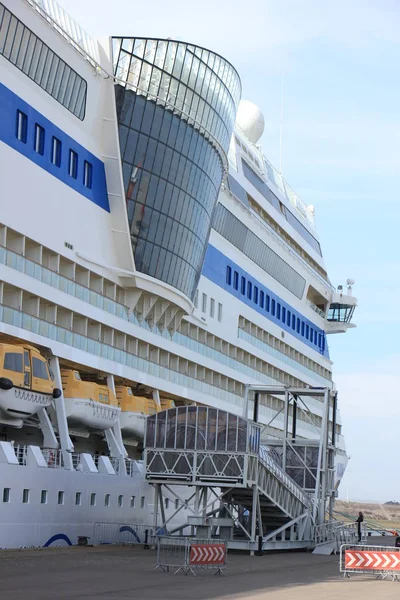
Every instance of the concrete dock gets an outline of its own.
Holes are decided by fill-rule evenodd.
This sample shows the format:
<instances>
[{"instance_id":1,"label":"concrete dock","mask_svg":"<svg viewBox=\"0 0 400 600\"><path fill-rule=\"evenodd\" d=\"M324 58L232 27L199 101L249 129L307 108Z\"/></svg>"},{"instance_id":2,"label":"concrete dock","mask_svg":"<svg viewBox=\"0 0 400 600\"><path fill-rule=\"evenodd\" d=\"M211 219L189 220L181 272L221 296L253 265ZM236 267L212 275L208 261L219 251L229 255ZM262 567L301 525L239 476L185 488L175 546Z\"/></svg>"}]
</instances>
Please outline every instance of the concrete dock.
<instances>
[{"instance_id":1,"label":"concrete dock","mask_svg":"<svg viewBox=\"0 0 400 600\"><path fill-rule=\"evenodd\" d=\"M101 546L92 548L52 548L36 550L0 551L0 567L1 597L10 600L20 600L25 597L31 600L157 600L162 599L185 600L226 600L236 599L259 600L269 599L280 600L375 600L398 599L400 594L400 583L376 580L373 576L358 575L344 581L339 573L338 556L318 556L307 553L277 553L256 557L231 553L228 558L228 569L225 577L214 576L210 571L196 571L197 577L155 571L156 553L138 546L128 547Z\"/></svg>"}]
</instances>

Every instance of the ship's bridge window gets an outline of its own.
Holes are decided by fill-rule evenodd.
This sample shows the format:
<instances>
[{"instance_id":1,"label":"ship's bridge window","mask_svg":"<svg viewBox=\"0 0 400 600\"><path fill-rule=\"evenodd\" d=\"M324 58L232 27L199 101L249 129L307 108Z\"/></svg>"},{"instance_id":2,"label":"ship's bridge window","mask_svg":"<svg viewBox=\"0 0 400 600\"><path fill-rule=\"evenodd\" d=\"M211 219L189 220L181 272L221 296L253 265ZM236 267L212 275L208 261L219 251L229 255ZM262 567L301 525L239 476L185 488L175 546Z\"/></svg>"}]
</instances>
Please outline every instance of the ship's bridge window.
<instances>
[{"instance_id":1,"label":"ship's bridge window","mask_svg":"<svg viewBox=\"0 0 400 600\"><path fill-rule=\"evenodd\" d=\"M4 369L16 372L22 373L23 369L23 360L22 353L10 353L5 353L4 362Z\"/></svg>"},{"instance_id":2,"label":"ship's bridge window","mask_svg":"<svg viewBox=\"0 0 400 600\"><path fill-rule=\"evenodd\" d=\"M32 360L33 376L41 379L48 380L49 378L46 363L43 361L33 356Z\"/></svg>"},{"instance_id":3,"label":"ship's bridge window","mask_svg":"<svg viewBox=\"0 0 400 600\"><path fill-rule=\"evenodd\" d=\"M234 271L233 284L234 289L237 290L238 290L239 282L239 275L237 271Z\"/></svg>"},{"instance_id":4,"label":"ship's bridge window","mask_svg":"<svg viewBox=\"0 0 400 600\"><path fill-rule=\"evenodd\" d=\"M329 308L327 320L335 322L342 322L346 323L350 322L354 312L355 306L353 305L349 305L338 303L332 303Z\"/></svg>"},{"instance_id":5,"label":"ship's bridge window","mask_svg":"<svg viewBox=\"0 0 400 600\"><path fill-rule=\"evenodd\" d=\"M276 300L272 299L271 308L271 313L274 317L275 315L275 301Z\"/></svg>"},{"instance_id":6,"label":"ship's bridge window","mask_svg":"<svg viewBox=\"0 0 400 600\"><path fill-rule=\"evenodd\" d=\"M246 281L245 277L242 276L241 279L241 294L245 294L246 285Z\"/></svg>"},{"instance_id":7,"label":"ship's bridge window","mask_svg":"<svg viewBox=\"0 0 400 600\"><path fill-rule=\"evenodd\" d=\"M24 143L26 143L27 139L27 115L21 111L17 109L17 129L16 133L17 137L18 140Z\"/></svg>"},{"instance_id":8,"label":"ship's bridge window","mask_svg":"<svg viewBox=\"0 0 400 600\"><path fill-rule=\"evenodd\" d=\"M230 266L227 266L226 273L226 283L229 285L231 285L232 274L232 270Z\"/></svg>"}]
</instances>

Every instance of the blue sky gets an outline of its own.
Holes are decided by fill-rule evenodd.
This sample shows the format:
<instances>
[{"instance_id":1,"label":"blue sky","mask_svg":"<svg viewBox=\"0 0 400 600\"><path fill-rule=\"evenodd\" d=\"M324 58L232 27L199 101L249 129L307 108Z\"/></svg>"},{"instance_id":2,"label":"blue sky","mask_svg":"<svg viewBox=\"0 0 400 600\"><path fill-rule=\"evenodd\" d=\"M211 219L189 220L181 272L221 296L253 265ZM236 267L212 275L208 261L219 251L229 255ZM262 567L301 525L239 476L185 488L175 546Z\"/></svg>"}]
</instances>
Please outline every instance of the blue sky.
<instances>
[{"instance_id":1,"label":"blue sky","mask_svg":"<svg viewBox=\"0 0 400 600\"><path fill-rule=\"evenodd\" d=\"M232 62L242 78L243 97L259 105L265 115L266 127L262 140L264 153L273 164L278 165L281 77L284 72L283 174L302 199L316 208L316 221L329 274L334 285L344 284L348 276L356 280L354 291L360 302L354 319L358 327L344 335L330 336L330 345L350 462L341 487L341 497L357 500L400 501L397 458L400 448L400 312L397 307L400 296L400 200L400 84L399 73L400 51L400 3L396 0L361 0L326 2L319 0L231 0L192 2L177 0L145 2L126 0L61 0L64 7L94 37L117 35L168 37L196 43L216 51Z\"/></svg>"}]
</instances>

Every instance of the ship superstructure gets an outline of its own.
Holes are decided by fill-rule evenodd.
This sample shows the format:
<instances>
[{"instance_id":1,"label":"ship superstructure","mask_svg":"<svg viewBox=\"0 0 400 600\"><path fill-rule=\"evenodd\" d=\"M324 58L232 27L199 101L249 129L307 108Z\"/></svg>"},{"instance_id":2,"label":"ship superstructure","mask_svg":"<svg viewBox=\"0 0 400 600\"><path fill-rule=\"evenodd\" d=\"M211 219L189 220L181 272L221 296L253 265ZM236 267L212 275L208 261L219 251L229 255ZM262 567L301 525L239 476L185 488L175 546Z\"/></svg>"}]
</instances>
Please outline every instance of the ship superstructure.
<instances>
[{"instance_id":1,"label":"ship superstructure","mask_svg":"<svg viewBox=\"0 0 400 600\"><path fill-rule=\"evenodd\" d=\"M253 104L240 102L241 86L237 72L223 57L203 48L179 41L115 36L100 44L90 39L54 0L0 0L0 183L2 207L0 229L0 467L4 518L0 519L0 547L12 547L74 541L78 535L91 536L94 523L150 523L155 509L153 488L144 480L142 452L147 417L172 408L197 405L244 416L246 385L334 389L326 334L348 330L356 303L350 284L346 295L332 287L325 269L311 209L302 202L263 155L257 141L262 133L262 114ZM283 397L262 392L258 412L263 444L278 438L283 428ZM313 417L298 409L297 436L303 440L316 440L324 417L319 397L309 399ZM337 448L336 477L339 482L347 459L339 418L334 424ZM166 497L163 510L172 517L180 502L173 493Z\"/></svg>"}]
</instances>

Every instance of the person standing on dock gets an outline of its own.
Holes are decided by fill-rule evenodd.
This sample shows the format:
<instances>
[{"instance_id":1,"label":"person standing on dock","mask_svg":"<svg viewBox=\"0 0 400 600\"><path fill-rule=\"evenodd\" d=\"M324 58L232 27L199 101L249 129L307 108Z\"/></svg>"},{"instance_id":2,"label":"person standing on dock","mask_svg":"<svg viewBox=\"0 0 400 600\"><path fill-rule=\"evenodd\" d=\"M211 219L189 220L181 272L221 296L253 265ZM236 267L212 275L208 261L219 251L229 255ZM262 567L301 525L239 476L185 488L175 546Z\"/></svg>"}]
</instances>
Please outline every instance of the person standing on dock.
<instances>
[{"instance_id":1,"label":"person standing on dock","mask_svg":"<svg viewBox=\"0 0 400 600\"><path fill-rule=\"evenodd\" d=\"M362 524L364 520L364 518L363 514L360 510L357 520L356 519L358 534L358 542L361 542L361 530Z\"/></svg>"}]
</instances>

